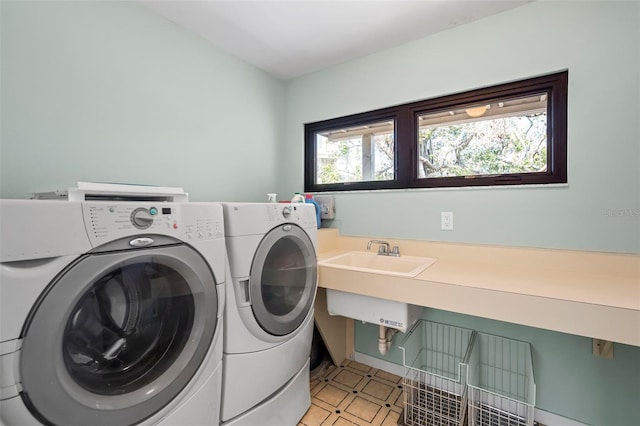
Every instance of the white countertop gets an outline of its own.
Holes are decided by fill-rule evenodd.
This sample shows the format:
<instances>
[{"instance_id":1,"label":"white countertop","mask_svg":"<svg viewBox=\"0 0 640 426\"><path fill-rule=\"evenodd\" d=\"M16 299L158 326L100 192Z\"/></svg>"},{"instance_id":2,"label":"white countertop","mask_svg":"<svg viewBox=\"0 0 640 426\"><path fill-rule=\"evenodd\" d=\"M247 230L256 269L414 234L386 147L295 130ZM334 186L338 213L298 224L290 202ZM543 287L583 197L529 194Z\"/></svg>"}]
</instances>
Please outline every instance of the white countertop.
<instances>
[{"instance_id":1,"label":"white countertop","mask_svg":"<svg viewBox=\"0 0 640 426\"><path fill-rule=\"evenodd\" d=\"M392 245L399 245L401 254L438 258L436 262L414 278L402 278L376 274L335 269L323 266L319 267L319 285L323 287L493 319L633 345L640 346L640 255L528 248L506 247L385 239ZM319 260L350 251L365 251L368 238L340 236L336 229L322 229L319 233Z\"/></svg>"}]
</instances>

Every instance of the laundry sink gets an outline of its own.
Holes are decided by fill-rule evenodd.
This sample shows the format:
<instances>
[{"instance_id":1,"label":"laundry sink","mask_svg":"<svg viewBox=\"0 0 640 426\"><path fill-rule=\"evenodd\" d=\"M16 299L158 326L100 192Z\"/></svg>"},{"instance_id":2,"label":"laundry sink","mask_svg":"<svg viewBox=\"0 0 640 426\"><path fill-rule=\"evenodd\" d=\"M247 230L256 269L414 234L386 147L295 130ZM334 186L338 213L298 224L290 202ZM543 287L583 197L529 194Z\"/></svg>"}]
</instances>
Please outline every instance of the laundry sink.
<instances>
[{"instance_id":1,"label":"laundry sink","mask_svg":"<svg viewBox=\"0 0 640 426\"><path fill-rule=\"evenodd\" d=\"M382 256L375 253L356 251L352 251L317 262L321 266L340 269L402 277L415 277L435 262L435 258L412 256Z\"/></svg>"}]
</instances>

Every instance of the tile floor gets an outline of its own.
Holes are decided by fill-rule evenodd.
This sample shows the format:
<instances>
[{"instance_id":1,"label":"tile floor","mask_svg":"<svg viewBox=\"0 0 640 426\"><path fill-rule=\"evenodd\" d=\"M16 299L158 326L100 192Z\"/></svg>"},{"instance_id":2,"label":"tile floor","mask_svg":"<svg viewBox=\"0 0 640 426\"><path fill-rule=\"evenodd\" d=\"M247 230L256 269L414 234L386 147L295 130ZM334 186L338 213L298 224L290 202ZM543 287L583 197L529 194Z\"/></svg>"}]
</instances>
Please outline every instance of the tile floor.
<instances>
[{"instance_id":1,"label":"tile floor","mask_svg":"<svg viewBox=\"0 0 640 426\"><path fill-rule=\"evenodd\" d=\"M341 366L335 366L329 363L323 367L319 367L311 378L310 385L311 389L312 405L300 422L297 426L349 426L353 425L364 426L372 425L379 426L396 426L402 410L402 378L381 370L353 361L346 360Z\"/></svg>"}]
</instances>

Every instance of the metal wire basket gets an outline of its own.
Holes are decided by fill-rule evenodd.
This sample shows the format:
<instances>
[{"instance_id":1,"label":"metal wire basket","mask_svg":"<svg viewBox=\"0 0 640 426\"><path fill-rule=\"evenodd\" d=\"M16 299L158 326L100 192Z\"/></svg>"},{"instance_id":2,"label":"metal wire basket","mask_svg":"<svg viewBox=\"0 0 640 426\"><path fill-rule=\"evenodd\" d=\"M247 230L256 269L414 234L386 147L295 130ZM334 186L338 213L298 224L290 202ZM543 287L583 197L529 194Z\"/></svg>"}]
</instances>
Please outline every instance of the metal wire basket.
<instances>
[{"instance_id":1,"label":"metal wire basket","mask_svg":"<svg viewBox=\"0 0 640 426\"><path fill-rule=\"evenodd\" d=\"M466 384L467 364L474 332L470 330L423 320L419 320L411 329L399 347L403 350L404 375L403 379L404 401L404 413L403 418L405 426L461 426L466 424L467 400L467 388Z\"/></svg>"},{"instance_id":2,"label":"metal wire basket","mask_svg":"<svg viewBox=\"0 0 640 426\"><path fill-rule=\"evenodd\" d=\"M469 426L533 426L534 422L536 386L534 380L530 345L528 343L482 333L477 333L469 361L469 374L468 378L469 396Z\"/></svg>"}]
</instances>

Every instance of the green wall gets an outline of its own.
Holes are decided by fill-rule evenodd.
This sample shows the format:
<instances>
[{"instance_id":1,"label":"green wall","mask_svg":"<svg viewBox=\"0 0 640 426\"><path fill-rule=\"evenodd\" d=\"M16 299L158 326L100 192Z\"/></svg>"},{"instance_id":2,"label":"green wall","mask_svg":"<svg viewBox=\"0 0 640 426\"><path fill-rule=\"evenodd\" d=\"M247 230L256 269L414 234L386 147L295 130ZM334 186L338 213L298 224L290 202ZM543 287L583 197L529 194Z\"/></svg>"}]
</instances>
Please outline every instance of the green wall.
<instances>
[{"instance_id":1,"label":"green wall","mask_svg":"<svg viewBox=\"0 0 640 426\"><path fill-rule=\"evenodd\" d=\"M277 156L283 127L284 83L228 54L132 1L68 1L18 2L2 0L1 5L1 107L0 194L2 198L26 198L31 192L65 188L79 181L122 182L184 187L193 201L216 200L262 201L277 185Z\"/></svg>"},{"instance_id":2,"label":"green wall","mask_svg":"<svg viewBox=\"0 0 640 426\"><path fill-rule=\"evenodd\" d=\"M569 73L568 102L568 185L525 187L356 192L335 194L337 210L333 226L340 228L342 234L473 243L640 253L640 134L640 2L560 2L538 1L391 49L299 78L287 84L285 140L280 156L282 167L279 193L287 194L303 190L303 127L306 123L444 95L567 69ZM454 212L454 231L441 231L440 211Z\"/></svg>"},{"instance_id":3,"label":"green wall","mask_svg":"<svg viewBox=\"0 0 640 426\"><path fill-rule=\"evenodd\" d=\"M569 73L568 126L568 184L543 187L450 189L336 193L336 218L331 225L347 235L585 250L640 253L640 8L639 2L560 2L540 1L290 81L286 88L285 142L280 155L283 172L278 191L285 194L303 190L303 124L307 123L453 93L567 69ZM637 425L640 418L640 348L616 344L614 360L604 360L591 355L591 339L444 312L425 310L425 318L531 342L533 346L538 408L592 425L615 426ZM401 353L396 350L383 357L377 351L377 326L356 324L356 351L401 364ZM453 211L455 230L440 231L440 211Z\"/></svg>"}]
</instances>

